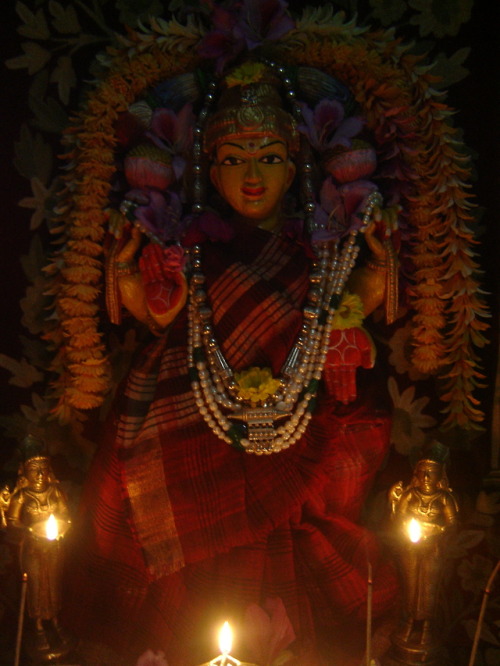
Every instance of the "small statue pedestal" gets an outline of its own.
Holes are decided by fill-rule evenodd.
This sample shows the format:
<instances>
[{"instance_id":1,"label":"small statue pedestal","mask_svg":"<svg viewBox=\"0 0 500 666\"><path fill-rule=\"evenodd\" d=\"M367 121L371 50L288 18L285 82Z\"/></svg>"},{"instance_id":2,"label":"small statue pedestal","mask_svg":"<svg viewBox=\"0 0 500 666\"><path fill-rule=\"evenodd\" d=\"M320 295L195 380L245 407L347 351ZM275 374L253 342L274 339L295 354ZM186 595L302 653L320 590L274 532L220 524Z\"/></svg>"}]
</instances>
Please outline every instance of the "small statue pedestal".
<instances>
[{"instance_id":1,"label":"small statue pedestal","mask_svg":"<svg viewBox=\"0 0 500 666\"><path fill-rule=\"evenodd\" d=\"M24 643L24 651L31 661L35 664L60 663L60 660L71 654L76 649L76 641L64 633L58 632L53 626L49 625L45 628L44 634L45 638L48 643L48 647L40 647L37 638L37 634L35 629L27 631Z\"/></svg>"},{"instance_id":2,"label":"small statue pedestal","mask_svg":"<svg viewBox=\"0 0 500 666\"><path fill-rule=\"evenodd\" d=\"M388 654L384 657L383 666L443 666L442 651L441 646L434 642L428 642L424 644L412 639L411 635L407 640L398 635L394 635L391 640L392 644Z\"/></svg>"}]
</instances>

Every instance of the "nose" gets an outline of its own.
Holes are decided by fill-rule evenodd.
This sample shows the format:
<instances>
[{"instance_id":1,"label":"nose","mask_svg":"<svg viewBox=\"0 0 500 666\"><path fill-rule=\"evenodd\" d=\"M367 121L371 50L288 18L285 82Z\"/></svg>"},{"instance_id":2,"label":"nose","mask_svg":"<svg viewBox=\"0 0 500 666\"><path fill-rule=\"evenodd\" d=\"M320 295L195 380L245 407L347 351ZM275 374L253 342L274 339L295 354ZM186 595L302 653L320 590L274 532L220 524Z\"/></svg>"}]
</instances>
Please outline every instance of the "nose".
<instances>
[{"instance_id":1,"label":"nose","mask_svg":"<svg viewBox=\"0 0 500 666\"><path fill-rule=\"evenodd\" d=\"M261 174L258 161L254 157L248 161L245 177L245 181L249 183L253 183L260 182L261 178Z\"/></svg>"}]
</instances>

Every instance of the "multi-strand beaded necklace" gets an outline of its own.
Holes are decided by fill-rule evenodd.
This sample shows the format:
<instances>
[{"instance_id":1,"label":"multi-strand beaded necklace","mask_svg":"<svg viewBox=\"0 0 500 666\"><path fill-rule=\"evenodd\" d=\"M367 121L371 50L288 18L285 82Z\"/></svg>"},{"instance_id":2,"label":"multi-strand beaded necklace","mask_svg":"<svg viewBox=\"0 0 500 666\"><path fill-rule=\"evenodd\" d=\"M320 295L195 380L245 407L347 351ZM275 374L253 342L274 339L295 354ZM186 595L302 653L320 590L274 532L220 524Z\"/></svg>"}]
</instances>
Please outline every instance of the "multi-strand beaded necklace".
<instances>
[{"instance_id":1,"label":"multi-strand beaded necklace","mask_svg":"<svg viewBox=\"0 0 500 666\"><path fill-rule=\"evenodd\" d=\"M280 371L278 390L261 404L255 405L242 399L233 371L223 354L214 333L211 309L206 289L206 280L202 270L201 246L195 245L192 249L192 274L190 282L188 314L189 325L188 338L188 362L193 391L198 409L211 430L222 440L247 452L258 454L271 454L290 447L302 436L311 417L320 380L327 355L333 316L339 304L348 278L355 264L359 249L356 240L358 232L352 231L341 245L337 242L317 244L317 256L309 277L309 290L303 310L303 318L301 330ZM364 213L362 231L368 226L374 206L380 203L380 195L375 191L369 196Z\"/></svg>"}]
</instances>

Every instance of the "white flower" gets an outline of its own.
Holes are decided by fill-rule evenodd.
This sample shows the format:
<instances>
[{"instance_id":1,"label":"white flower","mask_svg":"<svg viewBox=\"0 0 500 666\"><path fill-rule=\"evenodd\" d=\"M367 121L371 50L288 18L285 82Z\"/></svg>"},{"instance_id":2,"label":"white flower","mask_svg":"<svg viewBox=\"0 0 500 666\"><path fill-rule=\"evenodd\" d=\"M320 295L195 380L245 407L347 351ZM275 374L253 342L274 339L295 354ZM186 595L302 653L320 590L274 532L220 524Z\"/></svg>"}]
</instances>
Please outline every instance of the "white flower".
<instances>
[{"instance_id":1,"label":"white flower","mask_svg":"<svg viewBox=\"0 0 500 666\"><path fill-rule=\"evenodd\" d=\"M395 447L396 451L407 456L413 449L421 447L425 443L426 435L423 429L430 428L436 425L436 421L432 416L423 414L422 411L429 402L429 398L423 397L414 400L416 387L412 386L406 389L400 394L397 383L394 377L390 377L388 381L388 390L394 405L391 435L391 442Z\"/></svg>"},{"instance_id":2,"label":"white flower","mask_svg":"<svg viewBox=\"0 0 500 666\"><path fill-rule=\"evenodd\" d=\"M397 329L388 344L391 350L389 357L389 361L399 375L406 373L412 381L422 380L428 376L420 372L411 362L412 344L412 322L407 322L405 326Z\"/></svg>"},{"instance_id":3,"label":"white flower","mask_svg":"<svg viewBox=\"0 0 500 666\"><path fill-rule=\"evenodd\" d=\"M159 652L155 653L151 650L148 650L140 656L135 666L168 666L165 656L163 652Z\"/></svg>"}]
</instances>

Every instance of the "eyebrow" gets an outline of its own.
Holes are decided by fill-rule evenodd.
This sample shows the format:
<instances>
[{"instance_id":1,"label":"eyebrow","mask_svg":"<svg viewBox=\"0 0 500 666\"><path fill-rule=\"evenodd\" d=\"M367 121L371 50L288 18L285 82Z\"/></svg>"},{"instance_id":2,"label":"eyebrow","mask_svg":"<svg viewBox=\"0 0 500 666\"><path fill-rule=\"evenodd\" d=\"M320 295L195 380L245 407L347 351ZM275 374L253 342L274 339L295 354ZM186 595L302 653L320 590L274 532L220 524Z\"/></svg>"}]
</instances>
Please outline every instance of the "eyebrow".
<instances>
[{"instance_id":1,"label":"eyebrow","mask_svg":"<svg viewBox=\"0 0 500 666\"><path fill-rule=\"evenodd\" d=\"M286 147L286 142L282 140L278 139L275 140L269 143L267 143L258 148L258 150L261 150L272 146L278 144L285 145ZM245 151L245 147L240 144L228 141L223 143L218 146L218 150L223 146L232 146L238 148Z\"/></svg>"}]
</instances>

